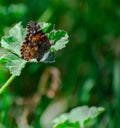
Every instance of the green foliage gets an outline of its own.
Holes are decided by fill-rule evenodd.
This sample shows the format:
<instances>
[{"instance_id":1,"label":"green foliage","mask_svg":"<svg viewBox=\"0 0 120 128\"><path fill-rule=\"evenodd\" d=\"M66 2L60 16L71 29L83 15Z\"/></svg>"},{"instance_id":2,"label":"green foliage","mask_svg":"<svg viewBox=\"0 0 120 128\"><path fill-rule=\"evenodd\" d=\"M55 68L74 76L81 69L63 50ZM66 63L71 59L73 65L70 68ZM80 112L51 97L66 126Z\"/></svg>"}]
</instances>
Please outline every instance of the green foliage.
<instances>
[{"instance_id":1,"label":"green foliage","mask_svg":"<svg viewBox=\"0 0 120 128\"><path fill-rule=\"evenodd\" d=\"M8 53L4 55L0 58L0 62L6 62L6 66L10 71L11 74L18 76L20 75L22 68L24 68L24 67L26 63L26 61L25 61L19 57L12 53Z\"/></svg>"},{"instance_id":2,"label":"green foliage","mask_svg":"<svg viewBox=\"0 0 120 128\"><path fill-rule=\"evenodd\" d=\"M0 38L4 35L9 35L2 38L4 46L9 51L7 52L0 47L0 86L2 87L9 77L9 70L5 67L4 63L11 65L10 55L12 54L16 56L15 58L21 60L16 62L13 58L14 65L10 66L10 70L17 63L21 62L20 67L26 65L21 75L14 80L8 88L7 87L0 97L0 127L11 128L23 127L34 128L49 128L52 120L60 114L65 113L74 108L74 106L81 106L85 105L90 106L104 106L105 110L104 114L98 116L86 126L86 128L119 128L120 112L120 46L120 0L89 0L85 1L75 0L43 0L24 1L14 0L10 1L0 0ZM55 63L43 64L29 62L22 65L23 61L20 58L20 51L14 48L21 46L16 46L16 39L20 37L20 33L16 33L10 37L9 31L12 26L22 20L22 26L21 23L19 29L25 27L30 20L33 20L39 22L49 22L55 25L57 29L63 29L69 33L70 38L70 42L64 50L60 50L57 53L54 46L57 45L56 48L60 49L60 44L55 37L56 43L53 41L54 33L58 33L62 30L56 30L48 31L53 27L49 23L49 29L42 27L49 37L52 39L53 45L50 50L41 61L41 63L43 59L43 63L53 62L55 56L53 52L56 52L56 59ZM79 122L72 123L67 120L64 122L59 120L57 127L63 128L67 126L78 128L79 126ZM67 99L67 102L60 103L60 99ZM58 102L53 108L51 111L51 107L54 102ZM65 41L60 43L64 46L66 39L62 39ZM23 35L27 32L23 31ZM17 44L23 43L19 41ZM20 73L21 70L16 71ZM51 36L48 35L52 32ZM39 102L35 102L39 99ZM61 120L64 120L63 116ZM32 104L36 103L35 106ZM89 121L88 119L85 124ZM8 58L8 53L10 53ZM44 23L40 25L44 25ZM9 46L7 42L9 42ZM53 86L55 82L55 86Z\"/></svg>"},{"instance_id":3,"label":"green foliage","mask_svg":"<svg viewBox=\"0 0 120 128\"><path fill-rule=\"evenodd\" d=\"M10 51L12 53L6 53L8 54L4 55L0 58L0 62L6 62L6 67L9 68L11 74L18 76L20 75L21 71L27 62L27 61L21 58L20 51L21 46L25 38L26 33L26 29L23 28L20 21L20 23L16 24L14 27L9 30L9 35L7 36L2 37L1 42L1 46L6 49ZM44 56L40 62L49 63L54 62L54 58L55 58L53 51L56 51L65 47L65 43L66 45L68 42L68 36L66 32L62 30L55 30L47 34L48 35L48 39L54 41L54 43L51 48L53 50L48 51ZM51 24L49 23L40 23L40 25L44 32L46 32L51 26ZM29 61L31 62L36 62L35 58L34 60Z\"/></svg>"},{"instance_id":4,"label":"green foliage","mask_svg":"<svg viewBox=\"0 0 120 128\"><path fill-rule=\"evenodd\" d=\"M50 48L54 51L56 51L61 49L65 47L65 46L68 42L68 35L65 31L61 30L55 31L57 30L54 30L48 34L48 36L49 40L53 40L55 42L53 46Z\"/></svg>"},{"instance_id":5,"label":"green foliage","mask_svg":"<svg viewBox=\"0 0 120 128\"><path fill-rule=\"evenodd\" d=\"M78 107L73 109L73 110L70 111L70 113L64 114L59 117L53 121L53 124L54 128L62 128L62 126L69 127L73 128L72 127L71 125L75 126L73 127L76 128L82 127L80 128L82 128L86 126L91 120L95 118L101 113L104 111L104 108L100 107L98 108L94 107L90 107L90 108L87 106L81 106L83 107Z\"/></svg>"},{"instance_id":6,"label":"green foliage","mask_svg":"<svg viewBox=\"0 0 120 128\"><path fill-rule=\"evenodd\" d=\"M66 120L67 121L63 121L65 122L59 124L56 126L53 127L55 128L80 128L79 123L78 122L72 123L70 123L70 122Z\"/></svg>"},{"instance_id":7,"label":"green foliage","mask_svg":"<svg viewBox=\"0 0 120 128\"><path fill-rule=\"evenodd\" d=\"M17 4L13 3L8 6L7 7L4 3L3 6L1 1L0 3L0 19L2 19L2 21L0 25L0 37L5 33L3 32L7 31L9 25L10 25L14 22L12 21L16 22L20 21L22 16L26 13L27 9L27 8L24 4L20 3Z\"/></svg>"}]
</instances>

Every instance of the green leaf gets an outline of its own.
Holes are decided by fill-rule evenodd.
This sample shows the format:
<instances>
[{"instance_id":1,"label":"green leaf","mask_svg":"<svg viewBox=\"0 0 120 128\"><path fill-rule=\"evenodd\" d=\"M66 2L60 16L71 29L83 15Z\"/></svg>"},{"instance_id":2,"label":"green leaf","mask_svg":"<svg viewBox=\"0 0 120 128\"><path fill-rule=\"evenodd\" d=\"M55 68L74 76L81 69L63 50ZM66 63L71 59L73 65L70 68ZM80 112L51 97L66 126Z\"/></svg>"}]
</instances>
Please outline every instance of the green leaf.
<instances>
[{"instance_id":1,"label":"green leaf","mask_svg":"<svg viewBox=\"0 0 120 128\"><path fill-rule=\"evenodd\" d=\"M79 122L80 127L82 127L86 126L87 123L98 116L98 115L104 111L104 108L102 107L97 107L99 108L95 107L90 107L90 108L87 106L81 106L83 107L78 107L73 109L73 110L70 111L70 113L61 115L61 116L54 120L53 123L55 128L61 124L62 124L67 120L71 123Z\"/></svg>"},{"instance_id":2,"label":"green leaf","mask_svg":"<svg viewBox=\"0 0 120 128\"><path fill-rule=\"evenodd\" d=\"M90 121L92 119L97 117L100 113L104 111L104 108L100 107L99 108L95 107L91 107L89 108L88 106L84 106L82 107L78 107L72 110L69 114L68 119L72 122L78 121L79 122L81 127L83 127L85 125L85 121L89 120Z\"/></svg>"},{"instance_id":3,"label":"green leaf","mask_svg":"<svg viewBox=\"0 0 120 128\"><path fill-rule=\"evenodd\" d=\"M26 34L26 29L22 27L21 22L17 24L14 27L9 30L9 35L7 36L2 37L1 42L0 42L2 47L10 51L10 53L4 55L0 58L0 62L6 62L6 65L9 69L11 73L11 74L16 75L20 75L22 69L25 65L28 62L24 60L21 57L20 51L22 43L24 42ZM53 49L53 48L57 50L62 48L66 46L63 46L68 42L67 37L68 37L66 32L61 30L57 31L53 31L49 34L48 35L53 38L50 39L55 40L54 42L55 42L52 47L43 57L40 61L41 62L46 63L50 63L55 62L55 56L51 49ZM52 25L49 23L39 23L44 32L46 32ZM30 62L37 62L36 59L31 59L33 60L27 61Z\"/></svg>"},{"instance_id":4,"label":"green leaf","mask_svg":"<svg viewBox=\"0 0 120 128\"><path fill-rule=\"evenodd\" d=\"M50 51L46 53L40 61L41 62L47 63L51 63L55 62L55 54L52 52Z\"/></svg>"},{"instance_id":5,"label":"green leaf","mask_svg":"<svg viewBox=\"0 0 120 128\"><path fill-rule=\"evenodd\" d=\"M14 26L14 27L9 30L9 36L14 38L17 42L18 43L22 44L25 38L26 32L26 28L25 30L21 24L21 22L19 22L19 23Z\"/></svg>"},{"instance_id":6,"label":"green leaf","mask_svg":"<svg viewBox=\"0 0 120 128\"><path fill-rule=\"evenodd\" d=\"M55 62L55 54L51 51L47 51L49 52L45 53L43 57L39 62L48 63L52 63ZM38 61L36 59L32 59L27 62L33 63L32 62L38 63Z\"/></svg>"},{"instance_id":7,"label":"green leaf","mask_svg":"<svg viewBox=\"0 0 120 128\"><path fill-rule=\"evenodd\" d=\"M50 23L39 22L39 24L43 31L46 32L50 27L51 29L52 24Z\"/></svg>"},{"instance_id":8,"label":"green leaf","mask_svg":"<svg viewBox=\"0 0 120 128\"><path fill-rule=\"evenodd\" d=\"M55 30L51 31L51 32L47 34L49 40L53 41L54 44L51 46L51 50L54 51L60 50L61 49L65 47L65 46L68 42L68 37L69 37L67 33L68 32L66 32L62 30Z\"/></svg>"},{"instance_id":9,"label":"green leaf","mask_svg":"<svg viewBox=\"0 0 120 128\"><path fill-rule=\"evenodd\" d=\"M25 30L21 24L21 22L17 24L15 26L9 30L9 36L6 36L2 37L1 42L1 46L6 49L9 50L14 53L18 55L18 56L22 56L20 54L20 50L21 46L25 39L26 33L26 28ZM49 29L51 25L50 23L39 23L41 27L44 31L48 31L46 30Z\"/></svg>"},{"instance_id":10,"label":"green leaf","mask_svg":"<svg viewBox=\"0 0 120 128\"><path fill-rule=\"evenodd\" d=\"M12 53L7 53L9 54L5 54L2 58L1 56L0 62L3 61L1 62L6 62L6 67L10 70L11 74L18 76L20 75L21 71L24 67L26 63L26 61L20 58L14 54Z\"/></svg>"},{"instance_id":11,"label":"green leaf","mask_svg":"<svg viewBox=\"0 0 120 128\"><path fill-rule=\"evenodd\" d=\"M68 115L67 114L63 114L58 118L54 119L52 123L54 128L69 128L67 127L72 128L80 128L79 123L77 122L72 123L74 122L70 123L72 122L68 121Z\"/></svg>"},{"instance_id":12,"label":"green leaf","mask_svg":"<svg viewBox=\"0 0 120 128\"><path fill-rule=\"evenodd\" d=\"M5 53L4 55L0 57L0 63L6 63L8 59L7 59L6 55L7 56Z\"/></svg>"},{"instance_id":13,"label":"green leaf","mask_svg":"<svg viewBox=\"0 0 120 128\"><path fill-rule=\"evenodd\" d=\"M25 30L22 26L21 23L16 24L11 30L10 28L9 35L10 36L6 36L2 37L1 42L1 46L6 49L11 51L13 53L18 54L16 55L20 56L20 49L23 42L25 38L26 31Z\"/></svg>"},{"instance_id":14,"label":"green leaf","mask_svg":"<svg viewBox=\"0 0 120 128\"><path fill-rule=\"evenodd\" d=\"M53 127L55 128L80 128L80 127L78 122L70 123L68 120L56 126Z\"/></svg>"},{"instance_id":15,"label":"green leaf","mask_svg":"<svg viewBox=\"0 0 120 128\"><path fill-rule=\"evenodd\" d=\"M68 120L67 115L68 114L62 114L61 116L53 120L52 124L54 125L52 126L56 128L59 124L63 124L64 122Z\"/></svg>"}]
</instances>

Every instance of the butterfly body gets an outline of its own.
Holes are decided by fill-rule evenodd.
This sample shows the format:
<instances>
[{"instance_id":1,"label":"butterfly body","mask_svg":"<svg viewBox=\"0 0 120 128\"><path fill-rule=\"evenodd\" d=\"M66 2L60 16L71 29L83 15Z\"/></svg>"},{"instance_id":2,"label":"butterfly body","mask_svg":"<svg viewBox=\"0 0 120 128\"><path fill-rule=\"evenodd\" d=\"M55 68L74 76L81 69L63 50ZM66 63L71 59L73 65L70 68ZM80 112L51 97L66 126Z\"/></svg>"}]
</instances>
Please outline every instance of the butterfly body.
<instances>
[{"instance_id":1,"label":"butterfly body","mask_svg":"<svg viewBox=\"0 0 120 128\"><path fill-rule=\"evenodd\" d=\"M33 21L30 21L27 26L27 33L25 39L25 40L22 45L21 48L21 54L22 58L26 60L27 61L28 61L34 58L37 59L38 62L50 48L51 46L51 45L47 37L41 28L40 25Z\"/></svg>"}]
</instances>

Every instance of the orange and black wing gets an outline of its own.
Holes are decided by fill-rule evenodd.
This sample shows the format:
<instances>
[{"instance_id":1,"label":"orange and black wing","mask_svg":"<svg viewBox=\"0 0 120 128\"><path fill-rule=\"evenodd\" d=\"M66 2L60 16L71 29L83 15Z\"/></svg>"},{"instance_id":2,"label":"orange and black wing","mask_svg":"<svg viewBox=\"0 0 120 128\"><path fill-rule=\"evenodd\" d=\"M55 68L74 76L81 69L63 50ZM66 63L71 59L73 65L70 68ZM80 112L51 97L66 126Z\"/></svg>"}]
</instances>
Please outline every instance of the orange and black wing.
<instances>
[{"instance_id":1,"label":"orange and black wing","mask_svg":"<svg viewBox=\"0 0 120 128\"><path fill-rule=\"evenodd\" d=\"M29 60L35 58L36 58L38 62L50 48L51 46L51 45L47 37L41 28L40 25L33 21L30 21L27 26L27 32L25 40L22 45L21 48L21 54L22 58L28 61Z\"/></svg>"}]
</instances>

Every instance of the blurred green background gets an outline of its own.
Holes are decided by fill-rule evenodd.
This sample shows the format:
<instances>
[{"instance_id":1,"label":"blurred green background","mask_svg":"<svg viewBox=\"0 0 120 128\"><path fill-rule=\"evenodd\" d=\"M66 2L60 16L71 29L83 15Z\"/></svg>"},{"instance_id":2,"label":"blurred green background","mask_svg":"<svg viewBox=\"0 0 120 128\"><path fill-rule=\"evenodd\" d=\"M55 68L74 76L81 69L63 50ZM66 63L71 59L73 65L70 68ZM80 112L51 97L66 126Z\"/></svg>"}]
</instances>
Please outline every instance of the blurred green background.
<instances>
[{"instance_id":1,"label":"blurred green background","mask_svg":"<svg viewBox=\"0 0 120 128\"><path fill-rule=\"evenodd\" d=\"M21 21L25 27L29 20L48 22L55 24L55 29L63 29L69 33L69 41L66 48L56 53L56 62L51 64L27 64L22 72L21 76L16 78L0 97L0 128L50 128L51 120L62 113L68 111L77 106L87 105L90 106L102 106L105 108L105 112L94 121L94 128L120 128L120 1L118 0L30 0L0 0L0 37L7 33L12 26ZM0 87L4 84L10 76L9 71L6 69L4 64L0 64ZM0 49L0 57L5 52L1 47Z\"/></svg>"}]
</instances>

